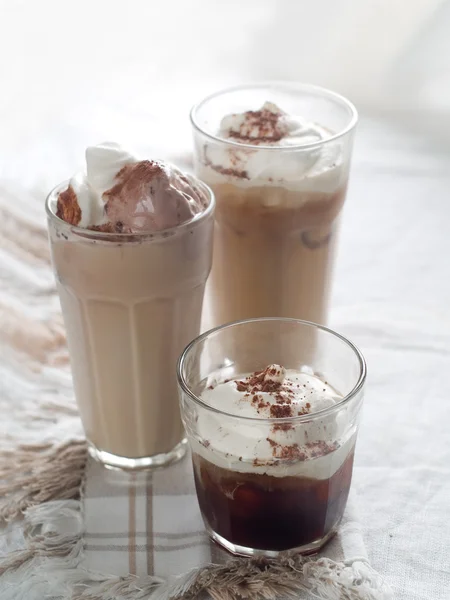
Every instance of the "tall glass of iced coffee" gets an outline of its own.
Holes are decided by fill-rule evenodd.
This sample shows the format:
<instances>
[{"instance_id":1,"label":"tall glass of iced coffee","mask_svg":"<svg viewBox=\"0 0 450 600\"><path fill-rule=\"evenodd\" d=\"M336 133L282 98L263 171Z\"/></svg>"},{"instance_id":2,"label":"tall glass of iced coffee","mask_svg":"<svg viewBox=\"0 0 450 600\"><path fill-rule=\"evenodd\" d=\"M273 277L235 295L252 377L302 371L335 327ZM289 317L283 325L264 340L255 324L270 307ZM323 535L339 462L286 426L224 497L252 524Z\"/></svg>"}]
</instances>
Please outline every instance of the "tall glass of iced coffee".
<instances>
[{"instance_id":1,"label":"tall glass of iced coffee","mask_svg":"<svg viewBox=\"0 0 450 600\"><path fill-rule=\"evenodd\" d=\"M236 320L260 317L295 317L319 323L326 323L340 214L345 200L354 132L357 121L357 112L348 100L330 91L313 86L293 83L266 83L225 90L206 98L192 109L191 117L194 133L196 174L213 188L217 201L213 266L211 277L211 288L213 325Z\"/></svg>"},{"instance_id":2,"label":"tall glass of iced coffee","mask_svg":"<svg viewBox=\"0 0 450 600\"><path fill-rule=\"evenodd\" d=\"M211 268L214 198L205 185L171 165L155 160L139 160L115 144L107 143L86 150L87 170L51 191L46 204L53 264L66 328L76 398L91 454L106 465L127 468L138 468L164 465L181 457L185 453L186 443L179 412L176 379L176 361L183 347L199 332L205 284Z\"/></svg>"}]
</instances>

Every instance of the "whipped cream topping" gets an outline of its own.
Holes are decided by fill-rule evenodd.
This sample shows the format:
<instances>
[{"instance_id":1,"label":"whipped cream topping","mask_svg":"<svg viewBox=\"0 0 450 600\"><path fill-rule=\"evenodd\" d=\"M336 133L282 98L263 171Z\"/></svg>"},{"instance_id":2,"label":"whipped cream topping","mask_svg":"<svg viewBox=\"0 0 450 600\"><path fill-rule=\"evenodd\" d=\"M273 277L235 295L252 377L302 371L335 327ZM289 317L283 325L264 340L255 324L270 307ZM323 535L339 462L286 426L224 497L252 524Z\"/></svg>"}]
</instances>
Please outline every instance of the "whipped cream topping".
<instances>
[{"instance_id":1,"label":"whipped cream topping","mask_svg":"<svg viewBox=\"0 0 450 600\"><path fill-rule=\"evenodd\" d=\"M301 117L290 115L273 103L266 102L260 110L228 115L222 119L217 135L224 140L246 145L241 148L237 145L227 146L216 143L207 143L204 148L203 164L208 170L207 179L219 182L225 179L244 187L257 184L266 185L286 185L295 188L304 188L322 191L335 191L344 181L345 174L343 169L342 146L339 141L322 145L316 148L301 148L301 146L326 140L332 136L332 132L318 124L307 121ZM279 148L280 152L274 152L266 147ZM254 149L247 147L255 145Z\"/></svg>"},{"instance_id":2,"label":"whipped cream topping","mask_svg":"<svg viewBox=\"0 0 450 600\"><path fill-rule=\"evenodd\" d=\"M194 178L179 171L175 166L156 160L146 160L140 161L133 155L115 143L107 142L86 149L86 172L77 173L70 181L68 189L61 193L58 199L57 215L73 225L108 232L125 233L157 231L182 224L204 209L207 203L204 193Z\"/></svg>"},{"instance_id":3,"label":"whipped cream topping","mask_svg":"<svg viewBox=\"0 0 450 600\"><path fill-rule=\"evenodd\" d=\"M285 146L303 145L320 141L330 137L331 133L319 125L307 121L299 117L291 116L273 103L266 102L259 111L247 111L243 113L235 113L225 116L221 122L218 136L227 139L232 139L238 142L256 145Z\"/></svg>"},{"instance_id":4,"label":"whipped cream topping","mask_svg":"<svg viewBox=\"0 0 450 600\"><path fill-rule=\"evenodd\" d=\"M342 397L329 385L313 374L310 369L305 368L300 371L282 368L278 365L270 365L264 371L210 385L201 395L203 401L212 407L233 415L257 419L252 421L238 420L211 411L201 410L198 416L197 430L200 438L194 445L196 451L208 460L222 467L243 472L267 473L275 476L300 475L318 478L326 478L332 475L343 463L351 447L352 435L347 432L344 440L345 419L338 412L297 424L289 419L296 416L313 415L341 401ZM276 421L258 423L258 419L273 419Z\"/></svg>"}]
</instances>

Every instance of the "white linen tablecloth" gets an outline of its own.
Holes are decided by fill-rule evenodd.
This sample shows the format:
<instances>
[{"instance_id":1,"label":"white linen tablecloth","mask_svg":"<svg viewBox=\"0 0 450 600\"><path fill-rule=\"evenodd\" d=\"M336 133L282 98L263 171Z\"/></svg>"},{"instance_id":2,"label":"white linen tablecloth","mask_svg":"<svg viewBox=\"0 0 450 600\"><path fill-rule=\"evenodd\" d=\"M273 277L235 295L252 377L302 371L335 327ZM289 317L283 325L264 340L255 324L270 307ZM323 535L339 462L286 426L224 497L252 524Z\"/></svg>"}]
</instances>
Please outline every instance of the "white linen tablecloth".
<instances>
[{"instance_id":1,"label":"white linen tablecloth","mask_svg":"<svg viewBox=\"0 0 450 600\"><path fill-rule=\"evenodd\" d=\"M390 122L372 122L367 129L362 128L356 147L349 205L345 215L336 279L332 325L346 334L360 346L368 362L368 380L363 422L358 445L354 483L361 498L359 507L373 567L385 575L400 600L450 599L450 522L448 518L450 503L450 402L446 378L450 368L450 188L449 149L403 131Z\"/></svg>"}]
</instances>

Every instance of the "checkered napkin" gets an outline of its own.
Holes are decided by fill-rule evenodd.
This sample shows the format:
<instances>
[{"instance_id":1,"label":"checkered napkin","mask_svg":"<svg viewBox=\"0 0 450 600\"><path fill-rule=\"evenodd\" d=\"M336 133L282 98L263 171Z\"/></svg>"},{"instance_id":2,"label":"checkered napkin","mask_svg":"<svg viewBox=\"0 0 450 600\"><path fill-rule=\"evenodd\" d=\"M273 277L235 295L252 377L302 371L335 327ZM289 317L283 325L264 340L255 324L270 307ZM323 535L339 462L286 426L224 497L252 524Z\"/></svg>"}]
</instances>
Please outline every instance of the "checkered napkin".
<instances>
[{"instance_id":1,"label":"checkered napkin","mask_svg":"<svg viewBox=\"0 0 450 600\"><path fill-rule=\"evenodd\" d=\"M205 532L196 497L190 456L186 456L183 460L169 467L145 472L129 473L105 469L91 460L88 468L84 504L85 532L85 567L90 570L121 576L132 574L140 576L156 576L165 579L171 579L188 571L212 563L223 564L230 560L230 555L211 542ZM338 533L326 547L323 555L337 562L351 562L355 560L367 561L360 525L354 515L353 503L351 499ZM307 597L299 594L299 598Z\"/></svg>"},{"instance_id":2,"label":"checkered napkin","mask_svg":"<svg viewBox=\"0 0 450 600\"><path fill-rule=\"evenodd\" d=\"M177 463L166 468L132 473L106 469L94 461L89 461L84 499L85 535L85 566L90 570L117 575L135 574L139 576L154 575L164 578L176 576L210 562L221 564L231 557L210 541L205 532L197 501L190 458L188 456Z\"/></svg>"}]
</instances>

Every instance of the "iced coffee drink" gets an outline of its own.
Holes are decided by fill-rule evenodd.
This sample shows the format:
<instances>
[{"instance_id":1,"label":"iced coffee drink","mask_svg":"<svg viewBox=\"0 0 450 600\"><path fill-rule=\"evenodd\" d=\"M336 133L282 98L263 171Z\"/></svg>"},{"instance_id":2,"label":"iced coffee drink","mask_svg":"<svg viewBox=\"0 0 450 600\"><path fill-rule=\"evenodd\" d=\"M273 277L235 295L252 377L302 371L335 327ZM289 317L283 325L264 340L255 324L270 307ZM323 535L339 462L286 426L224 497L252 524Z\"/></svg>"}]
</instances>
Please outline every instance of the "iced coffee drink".
<instances>
[{"instance_id":1,"label":"iced coffee drink","mask_svg":"<svg viewBox=\"0 0 450 600\"><path fill-rule=\"evenodd\" d=\"M314 374L284 368L278 365L270 365L261 371L210 386L202 395L202 400L210 406L242 416L275 419L266 437L259 439L257 425L253 436L244 425L230 429L212 415L204 412L199 416L198 433L203 442L192 445L195 480L199 503L207 528L235 546L276 551L310 546L320 540L324 542L335 531L344 511L351 483L356 430L340 444L335 440L337 423L313 421L301 432L289 418L313 414L338 403L343 397Z\"/></svg>"},{"instance_id":2,"label":"iced coffee drink","mask_svg":"<svg viewBox=\"0 0 450 600\"><path fill-rule=\"evenodd\" d=\"M344 512L351 483L355 448L365 375L364 359L352 344L334 332L311 323L287 319L256 319L225 325L204 334L191 343L181 357L178 371L182 414L191 447L197 495L206 530L214 540L235 554L275 556L279 552L289 550L310 553L322 547L336 532ZM311 332L315 332L316 350L314 358L306 352L301 342L305 337L312 337ZM284 352L285 364L265 362L277 358L285 345L290 351Z\"/></svg>"},{"instance_id":3,"label":"iced coffee drink","mask_svg":"<svg viewBox=\"0 0 450 600\"><path fill-rule=\"evenodd\" d=\"M199 331L204 289L211 265L214 199L206 186L173 166L156 160L139 160L115 144L103 144L86 150L87 169L53 191L48 198L47 206L52 256L66 329L76 397L91 452L96 458L109 465L132 468L165 464L182 456L186 447L179 413L176 382L176 360L182 349Z\"/></svg>"},{"instance_id":4,"label":"iced coffee drink","mask_svg":"<svg viewBox=\"0 0 450 600\"><path fill-rule=\"evenodd\" d=\"M321 323L326 321L339 221L346 194L353 132L357 114L350 103L335 94L309 86L281 85L255 86L222 92L205 100L192 110L197 175L214 189L217 201L214 258L211 279L213 325L236 320L263 316L294 317Z\"/></svg>"}]
</instances>

